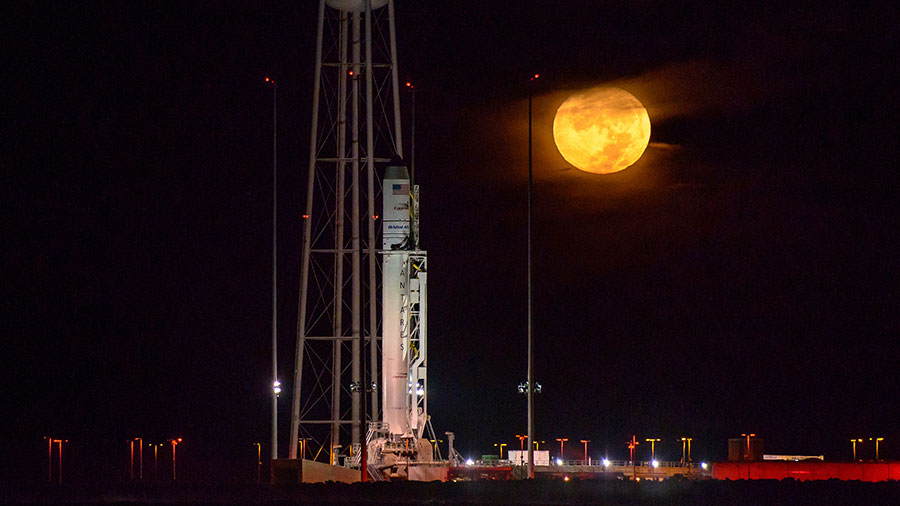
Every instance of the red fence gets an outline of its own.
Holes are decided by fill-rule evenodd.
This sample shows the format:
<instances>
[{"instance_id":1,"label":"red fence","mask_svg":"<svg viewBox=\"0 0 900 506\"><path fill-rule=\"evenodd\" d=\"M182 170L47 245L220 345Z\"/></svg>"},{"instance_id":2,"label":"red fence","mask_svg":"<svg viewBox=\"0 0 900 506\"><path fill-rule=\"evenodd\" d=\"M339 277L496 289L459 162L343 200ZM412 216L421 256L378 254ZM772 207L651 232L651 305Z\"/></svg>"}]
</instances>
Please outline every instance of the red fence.
<instances>
[{"instance_id":1,"label":"red fence","mask_svg":"<svg viewBox=\"0 0 900 506\"><path fill-rule=\"evenodd\" d=\"M712 471L712 478L722 480L745 480L772 479L776 480L791 478L802 481L835 479L842 480L857 480L871 482L894 480L900 480L900 462L873 462L851 463L816 462L732 462L714 463Z\"/></svg>"}]
</instances>

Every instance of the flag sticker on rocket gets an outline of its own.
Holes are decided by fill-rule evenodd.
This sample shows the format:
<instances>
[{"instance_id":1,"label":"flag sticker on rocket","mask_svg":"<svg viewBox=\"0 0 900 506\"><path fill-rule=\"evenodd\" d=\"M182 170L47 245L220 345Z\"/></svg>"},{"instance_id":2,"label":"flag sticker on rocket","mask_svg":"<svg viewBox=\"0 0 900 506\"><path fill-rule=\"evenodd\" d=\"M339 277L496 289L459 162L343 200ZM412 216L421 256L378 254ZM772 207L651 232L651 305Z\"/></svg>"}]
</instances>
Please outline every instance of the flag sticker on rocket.
<instances>
[{"instance_id":1,"label":"flag sticker on rocket","mask_svg":"<svg viewBox=\"0 0 900 506\"><path fill-rule=\"evenodd\" d=\"M392 195L408 195L409 191L408 184L392 184Z\"/></svg>"}]
</instances>

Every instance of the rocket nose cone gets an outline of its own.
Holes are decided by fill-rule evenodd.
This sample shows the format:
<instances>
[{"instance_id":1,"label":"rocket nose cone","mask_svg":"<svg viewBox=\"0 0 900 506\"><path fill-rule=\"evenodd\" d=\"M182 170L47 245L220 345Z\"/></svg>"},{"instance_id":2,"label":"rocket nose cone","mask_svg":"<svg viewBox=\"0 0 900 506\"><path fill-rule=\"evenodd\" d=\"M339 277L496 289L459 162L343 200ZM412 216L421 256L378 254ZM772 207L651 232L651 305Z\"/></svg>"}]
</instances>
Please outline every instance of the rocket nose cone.
<instances>
[{"instance_id":1,"label":"rocket nose cone","mask_svg":"<svg viewBox=\"0 0 900 506\"><path fill-rule=\"evenodd\" d=\"M405 163L399 156L394 156L388 166L386 167L385 172L384 179L409 179L409 173Z\"/></svg>"}]
</instances>

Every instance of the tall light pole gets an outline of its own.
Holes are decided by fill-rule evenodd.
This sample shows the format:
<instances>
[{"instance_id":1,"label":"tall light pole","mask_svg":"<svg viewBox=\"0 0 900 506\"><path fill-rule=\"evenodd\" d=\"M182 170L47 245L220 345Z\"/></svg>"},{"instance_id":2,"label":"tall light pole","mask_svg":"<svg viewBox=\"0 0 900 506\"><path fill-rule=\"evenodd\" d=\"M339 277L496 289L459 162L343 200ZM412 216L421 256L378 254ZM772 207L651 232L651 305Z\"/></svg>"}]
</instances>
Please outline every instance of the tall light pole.
<instances>
[{"instance_id":1,"label":"tall light pole","mask_svg":"<svg viewBox=\"0 0 900 506\"><path fill-rule=\"evenodd\" d=\"M133 439L133 441L138 441L139 457L139 479L143 481L143 442L142 438L138 437Z\"/></svg>"},{"instance_id":2,"label":"tall light pole","mask_svg":"<svg viewBox=\"0 0 900 506\"><path fill-rule=\"evenodd\" d=\"M880 460L879 457L879 442L884 440L884 438L883 437L879 437L877 438L869 438L870 441L874 441L875 443L875 451L876 461Z\"/></svg>"},{"instance_id":3,"label":"tall light pole","mask_svg":"<svg viewBox=\"0 0 900 506\"><path fill-rule=\"evenodd\" d=\"M68 442L68 440L60 439L55 439L49 436L44 437L48 442L48 482L52 482L52 447L54 443L58 444L58 483L62 485L62 444Z\"/></svg>"},{"instance_id":4,"label":"tall light pole","mask_svg":"<svg viewBox=\"0 0 900 506\"><path fill-rule=\"evenodd\" d=\"M690 452L690 446L692 438L681 437L681 440L683 444L683 453L681 462L684 464L691 461Z\"/></svg>"},{"instance_id":5,"label":"tall light pole","mask_svg":"<svg viewBox=\"0 0 900 506\"><path fill-rule=\"evenodd\" d=\"M745 458L746 460L750 460L751 456L751 438L756 436L756 434L752 433L748 433L746 434L742 433L741 436L746 438L747 443L746 444L746 453Z\"/></svg>"},{"instance_id":6,"label":"tall light pole","mask_svg":"<svg viewBox=\"0 0 900 506\"><path fill-rule=\"evenodd\" d=\"M855 438L850 440L852 444L853 458L854 463L856 460L856 447L857 443L862 443L864 439L860 438Z\"/></svg>"},{"instance_id":7,"label":"tall light pole","mask_svg":"<svg viewBox=\"0 0 900 506\"><path fill-rule=\"evenodd\" d=\"M503 447L508 446L508 444L504 443L496 443L492 445L499 448L499 456L500 460L503 460Z\"/></svg>"},{"instance_id":8,"label":"tall light pole","mask_svg":"<svg viewBox=\"0 0 900 506\"><path fill-rule=\"evenodd\" d=\"M153 447L154 451L154 480L158 480L158 448L162 445L160 444L150 444L147 446L149 446Z\"/></svg>"},{"instance_id":9,"label":"tall light pole","mask_svg":"<svg viewBox=\"0 0 900 506\"><path fill-rule=\"evenodd\" d=\"M278 396L281 390L281 385L278 379L277 366L277 83L268 77L264 80L271 86L273 94L273 158L272 162L273 178L272 190L273 194L272 247L272 363L273 385L271 441L271 460L278 459L277 428L277 412Z\"/></svg>"},{"instance_id":10,"label":"tall light pole","mask_svg":"<svg viewBox=\"0 0 900 506\"><path fill-rule=\"evenodd\" d=\"M636 467L634 459L634 452L636 448L639 443L636 439L636 435L633 435L627 446L630 451L630 460L632 467L632 479L636 481Z\"/></svg>"},{"instance_id":11,"label":"tall light pole","mask_svg":"<svg viewBox=\"0 0 900 506\"><path fill-rule=\"evenodd\" d=\"M521 435L517 434L515 437L520 440L520 464L521 466L524 462L523 463L524 457L524 453L525 441L529 439L529 435ZM530 452L529 455L531 455Z\"/></svg>"},{"instance_id":12,"label":"tall light pole","mask_svg":"<svg viewBox=\"0 0 900 506\"><path fill-rule=\"evenodd\" d=\"M183 441L181 437L176 439L172 439L166 440L171 444L172 448L172 471L173 481L176 480L176 445Z\"/></svg>"},{"instance_id":13,"label":"tall light pole","mask_svg":"<svg viewBox=\"0 0 900 506\"><path fill-rule=\"evenodd\" d=\"M48 441L48 483L52 481L52 450L53 438L48 436L43 437Z\"/></svg>"},{"instance_id":14,"label":"tall light pole","mask_svg":"<svg viewBox=\"0 0 900 506\"><path fill-rule=\"evenodd\" d=\"M528 466L528 479L534 479L534 449L531 443L534 437L533 430L534 414L533 397L534 393L533 354L532 299L532 216L533 182L532 131L532 102L534 81L540 77L536 72L530 79L528 87L528 189L527 246L528 250L527 254L528 286L527 293L528 297L527 352L527 406L529 451Z\"/></svg>"},{"instance_id":15,"label":"tall light pole","mask_svg":"<svg viewBox=\"0 0 900 506\"><path fill-rule=\"evenodd\" d=\"M633 464L634 460L634 452L636 448L639 443L636 439L636 435L633 435L630 441L627 442L627 447L629 448L630 452L630 460Z\"/></svg>"},{"instance_id":16,"label":"tall light pole","mask_svg":"<svg viewBox=\"0 0 900 506\"><path fill-rule=\"evenodd\" d=\"M261 483L261 467L262 463L261 460L261 443L253 443L257 448L257 484Z\"/></svg>"},{"instance_id":17,"label":"tall light pole","mask_svg":"<svg viewBox=\"0 0 900 506\"><path fill-rule=\"evenodd\" d=\"M568 441L568 438L556 438L556 441L560 443L560 451L559 458L564 460L564 443Z\"/></svg>"},{"instance_id":18,"label":"tall light pole","mask_svg":"<svg viewBox=\"0 0 900 506\"><path fill-rule=\"evenodd\" d=\"M584 444L584 462L586 466L588 463L588 444L591 440L580 440L580 442Z\"/></svg>"},{"instance_id":19,"label":"tall light pole","mask_svg":"<svg viewBox=\"0 0 900 506\"><path fill-rule=\"evenodd\" d=\"M648 438L644 440L647 442L651 442L651 461L655 461L655 442L658 442L662 440L658 438Z\"/></svg>"}]
</instances>

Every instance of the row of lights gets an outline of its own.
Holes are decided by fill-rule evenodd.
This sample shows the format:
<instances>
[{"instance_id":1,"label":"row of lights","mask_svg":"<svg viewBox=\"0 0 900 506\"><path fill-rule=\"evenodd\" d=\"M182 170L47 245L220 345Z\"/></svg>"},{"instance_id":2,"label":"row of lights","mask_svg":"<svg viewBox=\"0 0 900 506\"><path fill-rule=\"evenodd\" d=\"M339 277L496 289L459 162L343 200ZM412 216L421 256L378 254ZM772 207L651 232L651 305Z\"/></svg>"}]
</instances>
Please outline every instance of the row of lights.
<instances>
[{"instance_id":1,"label":"row of lights","mask_svg":"<svg viewBox=\"0 0 900 506\"><path fill-rule=\"evenodd\" d=\"M134 480L134 443L138 441L139 457L139 479L143 480L143 439L139 437L126 441L130 446L130 477ZM183 438L172 438L165 441L170 444L172 448L172 479L176 480L176 446L182 442ZM151 443L146 446L154 448L154 479L158 478L158 448L164 443L155 444Z\"/></svg>"},{"instance_id":2,"label":"row of lights","mask_svg":"<svg viewBox=\"0 0 900 506\"><path fill-rule=\"evenodd\" d=\"M683 437L677 440L681 441L683 448L682 463L691 461L691 443L693 438ZM660 438L648 438L644 441L651 443L651 460L655 460L655 443L662 441ZM630 460L633 460L633 454L636 447L640 442L636 440L636 436L633 436L631 441L627 442L627 446L631 452L631 456ZM578 441L584 445L584 461L588 462L588 444L592 441L583 439ZM569 438L556 438L555 440L560 443L560 459L564 454L564 444L569 441ZM509 445L506 443L494 443L493 446L499 448L499 456L502 460L503 454L503 448ZM524 442L528 436L517 434L515 437L520 440L520 450L524 451ZM545 443L545 441L534 441L535 449L538 450L541 443Z\"/></svg>"},{"instance_id":3,"label":"row of lights","mask_svg":"<svg viewBox=\"0 0 900 506\"><path fill-rule=\"evenodd\" d=\"M48 482L52 482L53 447L54 443L58 445L58 483L62 484L62 466L63 462L62 455L62 445L69 442L69 440L54 438L46 435L43 439L48 440ZM130 440L126 441L130 446L130 477L134 480L134 443L138 441L139 457L139 479L143 479L143 438L135 438ZM176 470L175 447L184 440L181 438L174 438L167 440L172 446L172 464L173 480L176 480ZM154 462L155 476L156 478L158 447L163 445L161 444L148 444L148 446L154 448Z\"/></svg>"},{"instance_id":4,"label":"row of lights","mask_svg":"<svg viewBox=\"0 0 900 506\"><path fill-rule=\"evenodd\" d=\"M874 441L875 445L875 461L880 460L879 451L879 443L885 439L882 437L871 437L867 439L870 441ZM858 443L861 444L865 441L863 438L854 438L849 441L852 443L853 459L856 462L856 446Z\"/></svg>"}]
</instances>

